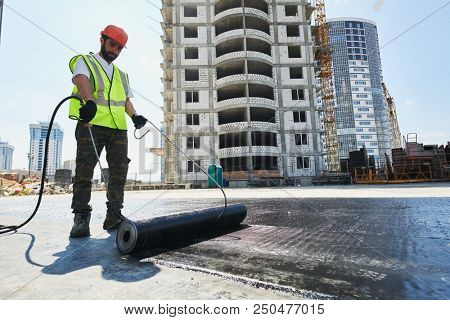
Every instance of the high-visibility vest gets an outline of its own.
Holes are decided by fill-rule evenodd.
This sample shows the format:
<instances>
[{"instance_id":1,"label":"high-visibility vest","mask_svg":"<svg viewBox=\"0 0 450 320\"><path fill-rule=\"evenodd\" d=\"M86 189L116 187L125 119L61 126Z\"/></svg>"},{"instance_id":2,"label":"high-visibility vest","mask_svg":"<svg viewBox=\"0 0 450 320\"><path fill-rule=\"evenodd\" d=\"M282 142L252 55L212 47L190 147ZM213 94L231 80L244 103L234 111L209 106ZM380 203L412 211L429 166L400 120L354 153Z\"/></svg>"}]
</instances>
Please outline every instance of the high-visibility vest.
<instances>
[{"instance_id":1,"label":"high-visibility vest","mask_svg":"<svg viewBox=\"0 0 450 320\"><path fill-rule=\"evenodd\" d=\"M90 80L92 90L92 94L97 105L97 112L90 124L105 127L122 130L127 130L125 106L129 84L127 74L120 70L114 65L112 80L110 80L103 68L94 56L92 54L88 55L77 55L70 60L70 69L73 74L75 65L78 59L83 59L88 67L91 75ZM81 106L80 102L75 99L70 99L69 118L79 120L79 110ZM73 87L72 95L80 96L77 86Z\"/></svg>"}]
</instances>

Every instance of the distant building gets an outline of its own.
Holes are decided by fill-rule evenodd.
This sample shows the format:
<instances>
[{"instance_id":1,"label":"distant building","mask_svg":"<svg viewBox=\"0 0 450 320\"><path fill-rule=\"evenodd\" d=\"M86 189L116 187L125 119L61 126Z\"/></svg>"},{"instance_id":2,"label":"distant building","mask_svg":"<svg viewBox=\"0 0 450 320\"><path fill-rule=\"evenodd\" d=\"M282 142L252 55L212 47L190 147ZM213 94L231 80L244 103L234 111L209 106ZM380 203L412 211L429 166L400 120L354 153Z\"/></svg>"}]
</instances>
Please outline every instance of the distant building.
<instances>
[{"instance_id":1,"label":"distant building","mask_svg":"<svg viewBox=\"0 0 450 320\"><path fill-rule=\"evenodd\" d=\"M72 176L75 176L76 162L75 160L68 160L64 161L63 165L63 169L68 169L72 171Z\"/></svg>"},{"instance_id":2,"label":"distant building","mask_svg":"<svg viewBox=\"0 0 450 320\"><path fill-rule=\"evenodd\" d=\"M6 142L0 140L0 171L8 171L12 169L12 163L14 147L10 145Z\"/></svg>"},{"instance_id":3,"label":"distant building","mask_svg":"<svg viewBox=\"0 0 450 320\"><path fill-rule=\"evenodd\" d=\"M45 142L49 124L48 122L40 122L37 124L30 124L30 137L29 160L29 167L30 171L42 172L44 161ZM53 126L50 137L48 158L47 173L48 176L54 176L57 169L61 168L62 149L63 137L63 130L58 124L54 123Z\"/></svg>"},{"instance_id":4,"label":"distant building","mask_svg":"<svg viewBox=\"0 0 450 320\"><path fill-rule=\"evenodd\" d=\"M365 147L369 156L374 156L376 161L385 162L385 153L391 156L391 142L388 116L382 86L382 68L376 23L368 20L357 18L337 18L328 20L333 66L334 84L336 104L336 119L340 158L349 159L349 152Z\"/></svg>"}]
</instances>

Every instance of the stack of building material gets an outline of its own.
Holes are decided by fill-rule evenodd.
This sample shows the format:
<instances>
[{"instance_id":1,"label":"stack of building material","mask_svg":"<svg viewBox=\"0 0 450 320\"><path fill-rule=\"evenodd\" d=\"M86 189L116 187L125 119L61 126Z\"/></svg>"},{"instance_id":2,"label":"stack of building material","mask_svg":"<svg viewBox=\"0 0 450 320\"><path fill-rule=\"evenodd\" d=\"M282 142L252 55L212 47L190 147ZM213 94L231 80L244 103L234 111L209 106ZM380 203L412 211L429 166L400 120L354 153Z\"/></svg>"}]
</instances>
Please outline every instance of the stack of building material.
<instances>
[{"instance_id":1,"label":"stack of building material","mask_svg":"<svg viewBox=\"0 0 450 320\"><path fill-rule=\"evenodd\" d=\"M436 146L435 150L434 148L435 155L431 163L432 167L432 172L434 180L435 179L442 179L446 177L445 167L446 165L446 158L445 151L443 148L439 148Z\"/></svg>"},{"instance_id":2,"label":"stack of building material","mask_svg":"<svg viewBox=\"0 0 450 320\"><path fill-rule=\"evenodd\" d=\"M392 150L392 156L394 175L394 180L431 180L433 176L432 171L432 166L431 164L434 158L434 154L433 150L425 149L423 144L413 143L407 143L406 150L401 148Z\"/></svg>"},{"instance_id":3,"label":"stack of building material","mask_svg":"<svg viewBox=\"0 0 450 320\"><path fill-rule=\"evenodd\" d=\"M363 148L359 150L350 151L349 154L348 168L353 178L355 179L355 168L368 168L369 166L369 161L367 153L367 149Z\"/></svg>"}]
</instances>

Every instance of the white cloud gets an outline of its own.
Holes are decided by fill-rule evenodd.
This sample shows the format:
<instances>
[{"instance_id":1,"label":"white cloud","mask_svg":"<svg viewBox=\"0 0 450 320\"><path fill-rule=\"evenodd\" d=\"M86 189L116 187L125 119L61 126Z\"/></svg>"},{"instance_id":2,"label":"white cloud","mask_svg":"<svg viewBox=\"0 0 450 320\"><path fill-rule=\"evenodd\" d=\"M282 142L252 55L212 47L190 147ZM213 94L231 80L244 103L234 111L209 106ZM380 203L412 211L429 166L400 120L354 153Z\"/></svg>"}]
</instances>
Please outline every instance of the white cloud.
<instances>
[{"instance_id":1,"label":"white cloud","mask_svg":"<svg viewBox=\"0 0 450 320\"><path fill-rule=\"evenodd\" d=\"M374 5L374 10L377 11L381 10L381 9L383 6L385 1L383 0L377 0Z\"/></svg>"}]
</instances>

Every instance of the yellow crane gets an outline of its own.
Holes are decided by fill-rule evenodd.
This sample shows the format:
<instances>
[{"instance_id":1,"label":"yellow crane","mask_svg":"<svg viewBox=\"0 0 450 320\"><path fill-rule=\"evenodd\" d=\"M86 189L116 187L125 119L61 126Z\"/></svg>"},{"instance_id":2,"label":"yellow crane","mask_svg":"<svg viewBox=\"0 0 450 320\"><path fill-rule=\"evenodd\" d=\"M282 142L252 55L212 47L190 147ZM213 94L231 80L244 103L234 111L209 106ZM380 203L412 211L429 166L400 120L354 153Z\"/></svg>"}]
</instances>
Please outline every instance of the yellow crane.
<instances>
[{"instance_id":1,"label":"yellow crane","mask_svg":"<svg viewBox=\"0 0 450 320\"><path fill-rule=\"evenodd\" d=\"M334 91L333 79L332 60L330 45L329 31L325 11L325 0L316 0L315 4L316 26L317 30L316 37L316 42L318 46L318 50L316 56L320 66L319 76L321 85L322 104L324 125L324 133L328 166L328 171L337 173L341 171L340 162L335 110Z\"/></svg>"},{"instance_id":2,"label":"yellow crane","mask_svg":"<svg viewBox=\"0 0 450 320\"><path fill-rule=\"evenodd\" d=\"M402 148L402 143L401 134L399 126L398 121L394 99L390 94L385 83L382 83L383 90L385 99L387 104L388 117L389 119L391 132L393 143L392 147L393 149Z\"/></svg>"}]
</instances>

